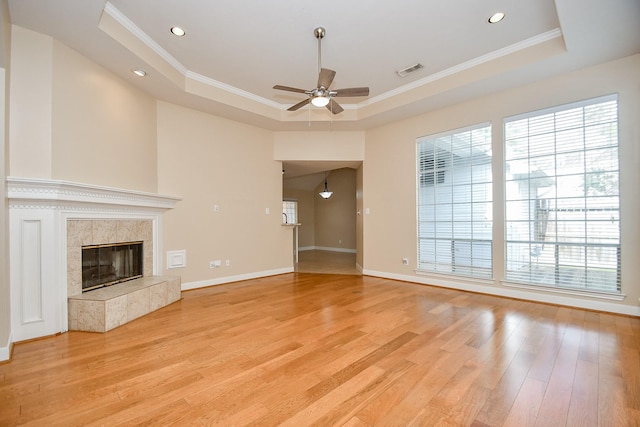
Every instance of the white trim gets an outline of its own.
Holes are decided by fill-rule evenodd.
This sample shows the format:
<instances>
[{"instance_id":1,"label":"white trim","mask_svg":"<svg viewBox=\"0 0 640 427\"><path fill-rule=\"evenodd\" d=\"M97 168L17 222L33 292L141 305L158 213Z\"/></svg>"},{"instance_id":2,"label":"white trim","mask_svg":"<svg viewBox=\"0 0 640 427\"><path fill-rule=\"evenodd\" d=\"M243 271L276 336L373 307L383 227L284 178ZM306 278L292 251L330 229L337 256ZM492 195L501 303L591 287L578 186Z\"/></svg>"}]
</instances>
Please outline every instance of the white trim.
<instances>
[{"instance_id":1,"label":"white trim","mask_svg":"<svg viewBox=\"0 0 640 427\"><path fill-rule=\"evenodd\" d=\"M187 68L157 43L124 14L107 0L103 10L117 22L135 37L152 50L181 74L186 76Z\"/></svg>"},{"instance_id":2,"label":"white trim","mask_svg":"<svg viewBox=\"0 0 640 427\"><path fill-rule=\"evenodd\" d=\"M507 281L501 281L502 286L523 289L535 290L536 288L542 291L568 295L583 296L605 300L618 301L622 301L626 299L626 295L621 293L615 293L592 291L576 289L570 289L538 284L524 284Z\"/></svg>"},{"instance_id":3,"label":"white trim","mask_svg":"<svg viewBox=\"0 0 640 427\"><path fill-rule=\"evenodd\" d=\"M92 205L104 205L123 206L137 208L172 209L181 198L139 191L57 180L11 177L7 177L7 197L10 203L9 207L46 207L50 208L69 207L77 208L81 206Z\"/></svg>"},{"instance_id":4,"label":"white trim","mask_svg":"<svg viewBox=\"0 0 640 427\"><path fill-rule=\"evenodd\" d=\"M245 98L280 110L285 110L288 106L262 97L238 88L224 83L206 76L187 70L186 75L185 73L186 78L213 87L217 88L222 90Z\"/></svg>"},{"instance_id":5,"label":"white trim","mask_svg":"<svg viewBox=\"0 0 640 427\"><path fill-rule=\"evenodd\" d=\"M459 281L431 280L424 278L413 276L364 269L362 274L366 275L421 284L473 292L497 296L570 307L640 317L640 307L636 307L591 299L577 298L569 296L562 296L555 294L543 294L529 290L509 288L500 286L487 286Z\"/></svg>"},{"instance_id":6,"label":"white trim","mask_svg":"<svg viewBox=\"0 0 640 427\"><path fill-rule=\"evenodd\" d=\"M299 246L298 251L318 250L334 252L349 253L357 253L357 249L339 248L332 247L312 246L309 246L305 247L300 247Z\"/></svg>"},{"instance_id":7,"label":"white trim","mask_svg":"<svg viewBox=\"0 0 640 427\"><path fill-rule=\"evenodd\" d=\"M562 36L561 30L557 28L519 42L470 60L415 81L411 83L368 99L358 104L363 106L370 105L434 82L478 66L537 45L554 39Z\"/></svg>"},{"instance_id":8,"label":"white trim","mask_svg":"<svg viewBox=\"0 0 640 427\"><path fill-rule=\"evenodd\" d=\"M6 361L10 360L11 354L11 349L13 344L12 333L10 330L9 335L6 344L7 345L0 346L0 362Z\"/></svg>"},{"instance_id":9,"label":"white trim","mask_svg":"<svg viewBox=\"0 0 640 427\"><path fill-rule=\"evenodd\" d=\"M103 10L112 18L141 42L148 47L163 60L186 78L262 104L283 111L287 109L289 105L282 104L246 91L211 78L191 71L168 52L111 3L107 0ZM557 38L562 37L562 31L557 28L551 30L462 63L395 89L370 98L357 104L341 105L346 110L358 110L362 107L368 106L403 93L413 90L422 86L489 62Z\"/></svg>"},{"instance_id":10,"label":"white trim","mask_svg":"<svg viewBox=\"0 0 640 427\"><path fill-rule=\"evenodd\" d=\"M294 272L293 267L286 267L288 268L277 269L232 276L223 277L221 278L204 280L193 282L182 283L181 286L182 291L190 290L229 283L266 277Z\"/></svg>"},{"instance_id":11,"label":"white trim","mask_svg":"<svg viewBox=\"0 0 640 427\"><path fill-rule=\"evenodd\" d=\"M416 275L423 276L427 276L433 278L437 278L438 280L447 281L451 279L455 282L459 281L458 280L466 282L475 283L479 285L483 285L490 286L495 284L495 281L493 279L485 277L461 275L461 274L450 273L450 274L426 270L420 269L415 269L414 271Z\"/></svg>"},{"instance_id":12,"label":"white trim","mask_svg":"<svg viewBox=\"0 0 640 427\"><path fill-rule=\"evenodd\" d=\"M256 102L281 110L288 108L287 106L243 90L203 75L191 71L161 46L111 3L107 1L104 7L104 12L110 16L132 35L151 50L179 73L187 79L195 81Z\"/></svg>"}]
</instances>

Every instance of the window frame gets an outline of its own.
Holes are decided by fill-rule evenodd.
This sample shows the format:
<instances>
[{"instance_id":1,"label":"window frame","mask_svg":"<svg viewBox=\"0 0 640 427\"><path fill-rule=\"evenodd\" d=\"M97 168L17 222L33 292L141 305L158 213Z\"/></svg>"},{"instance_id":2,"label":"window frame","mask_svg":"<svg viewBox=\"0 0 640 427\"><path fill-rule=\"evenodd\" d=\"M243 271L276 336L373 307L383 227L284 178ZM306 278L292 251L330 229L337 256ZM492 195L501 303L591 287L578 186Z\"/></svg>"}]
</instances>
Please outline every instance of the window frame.
<instances>
[{"instance_id":1,"label":"window frame","mask_svg":"<svg viewBox=\"0 0 640 427\"><path fill-rule=\"evenodd\" d=\"M439 274L477 280L492 279L494 270L493 259L493 183L492 126L490 121L416 138L416 200L417 236L417 274ZM450 192L451 202L444 204L450 209L448 222L445 217L440 223L446 227L437 228L438 191ZM441 161L436 152L448 151L437 143L443 139L450 139L450 161ZM454 215L456 207L461 208L468 208L467 219L457 220ZM464 134L469 134L469 146L455 145ZM476 182L473 173L474 165L484 176L484 180ZM430 204L424 197L427 189L433 189L433 200ZM466 187L469 199L454 201ZM429 206L433 206L433 221L423 219L431 214L423 209ZM482 144L475 140L474 132L484 133ZM433 222L433 238L424 228ZM433 160L425 159L424 153L433 150ZM479 210L484 205L483 220L476 219ZM444 245L449 247L439 258L437 254ZM484 231L474 228L474 224L484 226ZM468 182L457 175L468 174ZM468 150L468 157L460 156L464 150ZM431 251L425 246L432 243L433 247ZM480 192L484 196L480 199L475 199ZM432 141L433 147L424 146ZM425 169L429 164L434 167ZM451 225L451 229L447 230L447 225ZM479 238L483 233L486 238ZM451 236L446 237L448 230ZM456 178L461 182L456 184Z\"/></svg>"},{"instance_id":2,"label":"window frame","mask_svg":"<svg viewBox=\"0 0 640 427\"><path fill-rule=\"evenodd\" d=\"M619 100L617 93L515 115L503 118L503 165L505 174L503 178L504 192L504 257L503 262L505 282L520 284L524 287L541 287L569 292L585 292L590 294L616 296L622 295L621 267L621 255L622 219L620 187L621 170L620 151ZM544 200L551 201L546 214L555 230L555 240L546 240L546 233L540 234L541 238L536 238L543 227L538 222L537 202L542 200L531 196L532 164L547 156L553 160L554 175L534 178L540 181L550 180L543 184L553 188L555 196ZM539 274L546 278L534 280L532 271L519 273L513 269L518 257L514 253L517 244L533 246L544 248L545 244L554 245L553 256L553 275ZM601 173L588 170L590 154L605 154L607 148L616 151L615 169L605 169L606 174L615 175L615 194L589 195L589 178ZM591 236L604 234L589 230L589 226L604 224L605 220L597 218L595 213L589 214L591 210L600 212L611 211L612 223L617 224L616 242L603 244L590 241ZM537 134L528 130L524 136L513 138L509 135L508 125L527 120L527 127L533 121L553 114L553 132L541 132ZM587 108L614 102L615 118L606 122L602 121L590 123L584 120ZM615 126L615 144L593 145L589 131L605 125ZM564 242L558 238L560 225L568 230L584 222L583 242ZM562 141L562 133L572 130L583 136L581 149L558 148L558 141ZM536 137L542 139L542 133L552 138L554 147L549 153L531 153L531 140ZM527 155L523 157L510 156L508 144L516 140L527 138ZM509 166L517 162L526 160L528 167L528 178L516 179L509 175ZM614 250L607 256L616 263L615 269L603 268L604 262L590 260L592 251L598 253L609 249ZM557 182L574 181L582 178L583 195L567 196L568 184L561 189ZM517 182L529 182L529 197L521 199L514 199L509 190ZM582 112L580 125L570 128L557 126L573 111L579 108ZM584 258L584 265L575 267L584 269L583 279L570 282L566 277L579 277L579 273L571 270L574 266L569 260L571 256ZM529 225L529 241L514 239L513 227L517 227L518 222ZM519 203L528 203L527 219L517 221L514 208ZM606 287L594 285L596 277L605 277L605 273L608 280L615 276L615 286ZM574 163L558 164L570 157L581 158L583 168L579 169ZM530 249L528 265L532 269L532 257L542 257ZM560 248L569 254L560 262ZM584 254L571 255L572 250L584 249ZM617 199L616 206L607 207L602 205ZM536 202L535 215L531 215L532 201ZM593 201L601 201L600 209L594 207ZM583 202L581 210L577 207L577 202ZM582 212L584 219L574 218ZM553 276L553 282L545 277ZM543 266L552 264L546 261ZM601 271L597 276L598 267Z\"/></svg>"}]
</instances>

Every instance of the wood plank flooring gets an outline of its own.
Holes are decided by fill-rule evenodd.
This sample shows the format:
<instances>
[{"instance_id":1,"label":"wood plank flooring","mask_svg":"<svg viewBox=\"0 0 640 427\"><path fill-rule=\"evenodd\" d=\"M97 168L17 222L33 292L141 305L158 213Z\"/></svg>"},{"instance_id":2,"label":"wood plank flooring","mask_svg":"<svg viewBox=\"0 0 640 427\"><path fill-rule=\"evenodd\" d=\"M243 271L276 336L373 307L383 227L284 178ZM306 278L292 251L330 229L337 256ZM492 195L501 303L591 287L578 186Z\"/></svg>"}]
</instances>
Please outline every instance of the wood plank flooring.
<instances>
[{"instance_id":1,"label":"wood plank flooring","mask_svg":"<svg viewBox=\"0 0 640 427\"><path fill-rule=\"evenodd\" d=\"M352 253L316 250L309 250L305 251L300 251L298 255L298 262L295 266L295 271L303 273L321 273L344 274L361 274L356 265L356 254Z\"/></svg>"},{"instance_id":2,"label":"wood plank flooring","mask_svg":"<svg viewBox=\"0 0 640 427\"><path fill-rule=\"evenodd\" d=\"M640 319L494 297L365 276L294 273L184 292L182 300L107 333L72 332L14 346L12 362L0 365L0 425L70 426L75 425L166 425L335 426L640 426Z\"/></svg>"}]
</instances>

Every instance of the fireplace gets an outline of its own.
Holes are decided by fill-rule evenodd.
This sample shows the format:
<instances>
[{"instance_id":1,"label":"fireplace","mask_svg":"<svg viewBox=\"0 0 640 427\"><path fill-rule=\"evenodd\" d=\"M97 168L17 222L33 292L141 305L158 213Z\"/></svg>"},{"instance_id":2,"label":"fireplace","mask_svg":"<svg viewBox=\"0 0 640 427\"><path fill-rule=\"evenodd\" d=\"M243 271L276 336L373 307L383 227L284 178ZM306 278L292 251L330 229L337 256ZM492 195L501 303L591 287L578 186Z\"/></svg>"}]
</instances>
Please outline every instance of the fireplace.
<instances>
[{"instance_id":1,"label":"fireplace","mask_svg":"<svg viewBox=\"0 0 640 427\"><path fill-rule=\"evenodd\" d=\"M163 213L174 207L181 198L139 191L49 179L6 177L7 197L9 202L10 252L11 343L67 332L70 318L78 319L78 312L71 313L70 298L85 298L89 305L99 305L94 300L101 294L121 294L120 288L128 289L138 282L147 284L163 271L161 237ZM106 243L135 242L143 242L143 277L123 283L82 293L82 247ZM117 301L112 298L101 302L107 313L120 312L131 305L133 314L124 316L129 321L143 310L135 310L143 300L122 295ZM159 288L149 300L149 310L156 309L164 303L175 300ZM90 317L93 312L87 311L85 306L78 309ZM169 287L165 279L160 287ZM180 279L175 294L179 295ZM4 351L0 344L0 357Z\"/></svg>"},{"instance_id":2,"label":"fireplace","mask_svg":"<svg viewBox=\"0 0 640 427\"><path fill-rule=\"evenodd\" d=\"M82 246L82 292L88 291L133 279L143 277L143 241L133 242L93 245Z\"/></svg>"}]
</instances>

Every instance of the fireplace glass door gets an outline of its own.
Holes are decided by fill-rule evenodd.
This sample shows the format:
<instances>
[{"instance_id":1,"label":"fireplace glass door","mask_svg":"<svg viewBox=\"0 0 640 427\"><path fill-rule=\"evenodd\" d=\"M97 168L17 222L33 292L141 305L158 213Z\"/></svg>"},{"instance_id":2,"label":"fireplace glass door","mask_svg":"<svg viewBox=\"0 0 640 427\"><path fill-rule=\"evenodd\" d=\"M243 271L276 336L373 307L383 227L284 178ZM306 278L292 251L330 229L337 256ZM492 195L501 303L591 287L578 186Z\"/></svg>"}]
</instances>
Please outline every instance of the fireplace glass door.
<instances>
[{"instance_id":1,"label":"fireplace glass door","mask_svg":"<svg viewBox=\"0 0 640 427\"><path fill-rule=\"evenodd\" d=\"M82 249L82 288L83 292L101 287L115 284L124 281L136 278L142 277L143 271L143 242L129 242L124 243L84 246Z\"/></svg>"}]
</instances>

